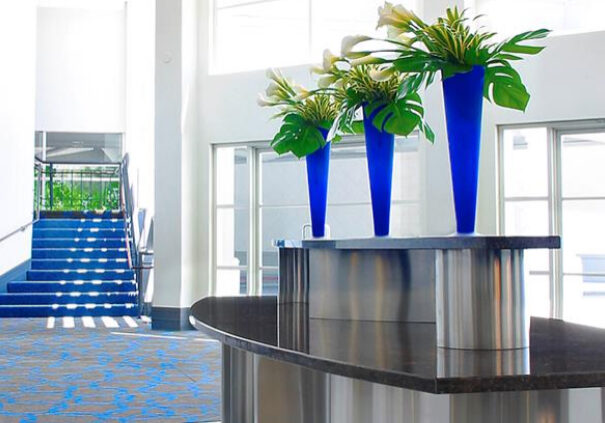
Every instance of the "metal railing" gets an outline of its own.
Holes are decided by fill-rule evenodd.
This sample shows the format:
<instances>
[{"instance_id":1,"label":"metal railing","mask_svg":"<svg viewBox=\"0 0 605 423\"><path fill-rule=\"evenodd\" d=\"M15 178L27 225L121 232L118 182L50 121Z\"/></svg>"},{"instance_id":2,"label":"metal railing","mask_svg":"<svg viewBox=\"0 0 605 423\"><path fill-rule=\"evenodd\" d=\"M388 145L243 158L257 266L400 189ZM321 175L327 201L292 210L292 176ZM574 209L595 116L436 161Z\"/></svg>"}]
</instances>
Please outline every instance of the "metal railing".
<instances>
[{"instance_id":1,"label":"metal railing","mask_svg":"<svg viewBox=\"0 0 605 423\"><path fill-rule=\"evenodd\" d=\"M50 211L116 210L120 209L121 176L121 163L100 164L96 163L71 163L43 161L37 158L34 168L36 182L35 187L35 198L41 210Z\"/></svg>"},{"instance_id":2,"label":"metal railing","mask_svg":"<svg viewBox=\"0 0 605 423\"><path fill-rule=\"evenodd\" d=\"M139 315L148 314L149 310L144 309L149 274L153 269L153 250L148 249L148 239L149 229L145 225L145 218L141 219L135 212L134 203L134 198L129 179L129 157L127 153L120 164L120 208L124 216L124 227L126 234L126 250L128 254L129 267L135 271L135 278L137 283L139 298L138 297ZM152 219L149 224L152 225Z\"/></svg>"}]
</instances>

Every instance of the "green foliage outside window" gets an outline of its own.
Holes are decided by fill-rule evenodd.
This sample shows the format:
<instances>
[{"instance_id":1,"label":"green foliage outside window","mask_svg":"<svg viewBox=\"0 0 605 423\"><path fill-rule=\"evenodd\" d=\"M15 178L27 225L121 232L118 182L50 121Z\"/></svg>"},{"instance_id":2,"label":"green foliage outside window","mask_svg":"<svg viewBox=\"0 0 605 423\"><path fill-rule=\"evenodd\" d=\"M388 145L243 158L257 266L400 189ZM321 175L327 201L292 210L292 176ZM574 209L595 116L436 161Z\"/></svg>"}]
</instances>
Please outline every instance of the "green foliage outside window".
<instances>
[{"instance_id":1,"label":"green foliage outside window","mask_svg":"<svg viewBox=\"0 0 605 423\"><path fill-rule=\"evenodd\" d=\"M120 189L119 174L112 169L108 170L103 168L55 169L53 173L53 181L51 186L50 178L51 170L47 166L42 173L38 168L35 175L35 182L34 193L37 200L43 185L43 197L39 198L41 210L64 211L107 210L116 210L120 208ZM52 190L52 203L51 200L51 188Z\"/></svg>"}]
</instances>

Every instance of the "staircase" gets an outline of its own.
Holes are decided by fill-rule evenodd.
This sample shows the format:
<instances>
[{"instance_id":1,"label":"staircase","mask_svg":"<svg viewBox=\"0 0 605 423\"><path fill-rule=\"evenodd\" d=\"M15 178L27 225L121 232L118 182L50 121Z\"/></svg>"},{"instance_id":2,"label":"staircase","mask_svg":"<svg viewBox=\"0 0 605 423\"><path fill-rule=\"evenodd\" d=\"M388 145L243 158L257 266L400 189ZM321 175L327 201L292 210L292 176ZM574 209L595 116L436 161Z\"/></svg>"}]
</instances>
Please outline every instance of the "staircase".
<instances>
[{"instance_id":1,"label":"staircase","mask_svg":"<svg viewBox=\"0 0 605 423\"><path fill-rule=\"evenodd\" d=\"M26 280L8 282L7 293L0 294L0 317L93 316L138 316L138 295L134 272L129 266L126 246L123 214L119 212L94 213L90 212L45 212L34 226L33 231L31 270L27 272Z\"/></svg>"}]
</instances>

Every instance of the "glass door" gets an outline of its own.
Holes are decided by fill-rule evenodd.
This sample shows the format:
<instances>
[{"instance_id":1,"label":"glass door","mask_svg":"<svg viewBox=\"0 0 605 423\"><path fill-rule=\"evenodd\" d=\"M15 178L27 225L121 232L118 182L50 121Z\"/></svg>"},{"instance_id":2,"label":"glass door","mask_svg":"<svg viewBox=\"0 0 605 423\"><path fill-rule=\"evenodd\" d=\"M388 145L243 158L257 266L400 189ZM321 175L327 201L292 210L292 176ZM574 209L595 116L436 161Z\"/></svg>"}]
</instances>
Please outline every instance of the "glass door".
<instances>
[{"instance_id":1,"label":"glass door","mask_svg":"<svg viewBox=\"0 0 605 423\"><path fill-rule=\"evenodd\" d=\"M559 205L560 217L558 224L562 240L562 249L559 257L560 279L562 284L564 319L575 322L595 326L605 327L605 130L591 131L559 132L557 136L558 140L560 169Z\"/></svg>"}]
</instances>

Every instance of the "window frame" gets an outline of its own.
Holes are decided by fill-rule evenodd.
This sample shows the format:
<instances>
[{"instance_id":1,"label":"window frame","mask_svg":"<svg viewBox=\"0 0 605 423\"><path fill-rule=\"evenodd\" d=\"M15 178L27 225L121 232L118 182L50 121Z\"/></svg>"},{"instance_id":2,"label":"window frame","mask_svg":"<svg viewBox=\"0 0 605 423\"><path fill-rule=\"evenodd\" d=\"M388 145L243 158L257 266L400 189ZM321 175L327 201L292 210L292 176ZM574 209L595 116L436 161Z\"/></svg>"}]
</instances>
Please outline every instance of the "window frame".
<instances>
[{"instance_id":1,"label":"window frame","mask_svg":"<svg viewBox=\"0 0 605 423\"><path fill-rule=\"evenodd\" d=\"M505 235L505 209L507 202L524 201L547 201L549 217L549 235L562 235L562 202L569 199L562 196L562 169L561 140L564 135L584 133L605 132L605 119L588 119L586 120L541 122L531 123L497 125L497 177L498 201L497 210L498 234ZM504 188L504 162L505 158L504 149L504 130L527 129L529 128L545 128L547 132L547 153L548 191L546 197L540 196L506 197ZM561 248L549 251L549 272L537 271L531 273L538 275L548 275L550 280L550 317L560 319L564 318L564 276L571 274L563 271L563 256ZM605 200L605 196L589 198ZM586 200L586 197L579 197L580 200Z\"/></svg>"},{"instance_id":2,"label":"window frame","mask_svg":"<svg viewBox=\"0 0 605 423\"><path fill-rule=\"evenodd\" d=\"M219 270L233 270L246 271L247 275L246 293L241 295L255 296L262 295L262 272L266 270L278 270L277 266L267 266L262 263L263 245L261 213L264 207L277 208L291 208L293 205L263 205L261 195L261 170L262 164L261 155L273 152L269 140L264 141L234 142L219 142L210 144L211 161L210 178L211 190L209 247L210 257L210 295L217 295L217 275ZM223 205L217 205L217 185L216 170L217 150L221 148L246 148L246 155L248 166L249 199L247 207L248 211L248 256L247 265L237 266L218 265L216 252L217 238L217 209L236 209L235 204ZM359 147L365 148L365 138L361 136L346 136L342 142L333 146L333 149L343 149ZM425 191L421 189L417 200L392 200L391 206L415 204L421 205L425 203ZM371 206L371 201L369 197L366 202L344 202L336 204L330 204L330 207L363 206ZM424 152L419 134L415 132L409 137L419 137L418 147L416 151L419 155L420 164L424 163ZM420 218L421 230L424 228L425 222L421 212ZM420 168L419 181L424 177L422 165ZM308 207L307 203L293 206L296 207Z\"/></svg>"}]
</instances>

